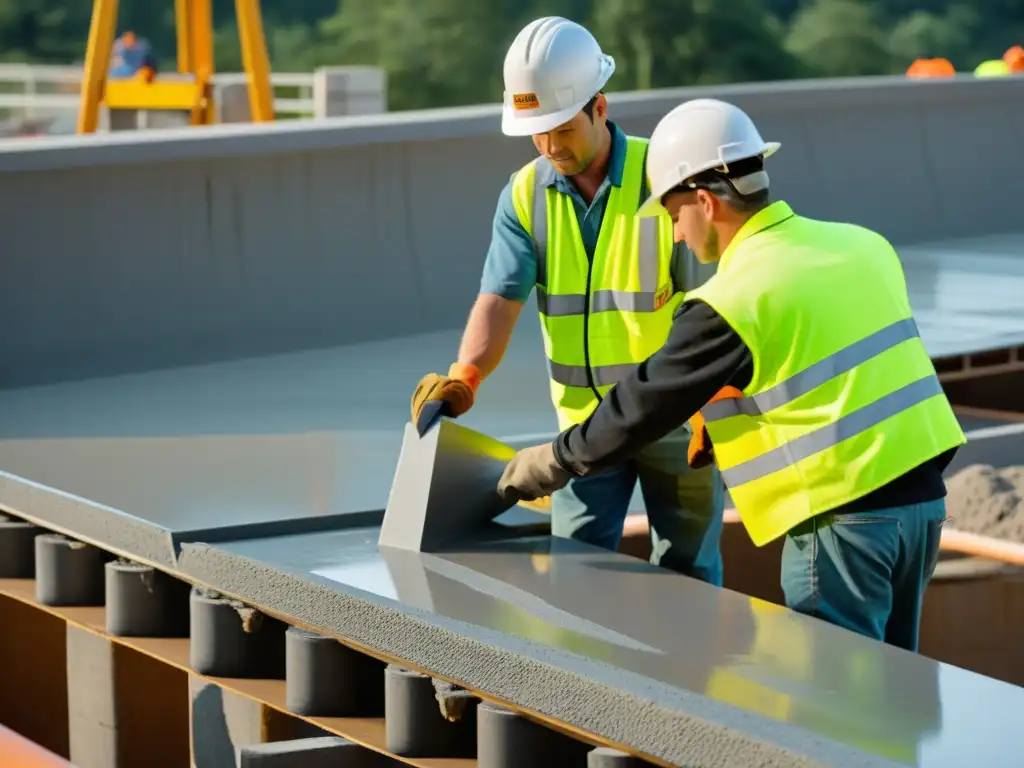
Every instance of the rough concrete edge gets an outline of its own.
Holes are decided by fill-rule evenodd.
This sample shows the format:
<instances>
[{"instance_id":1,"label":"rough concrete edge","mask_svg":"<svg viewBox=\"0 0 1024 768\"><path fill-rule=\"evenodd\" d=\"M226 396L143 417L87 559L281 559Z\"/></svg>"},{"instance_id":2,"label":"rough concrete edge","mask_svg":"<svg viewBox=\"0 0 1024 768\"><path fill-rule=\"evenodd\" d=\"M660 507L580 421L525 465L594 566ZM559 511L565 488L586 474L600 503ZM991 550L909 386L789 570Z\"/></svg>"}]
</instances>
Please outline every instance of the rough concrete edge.
<instances>
[{"instance_id":1,"label":"rough concrete edge","mask_svg":"<svg viewBox=\"0 0 1024 768\"><path fill-rule=\"evenodd\" d=\"M308 627L352 641L523 709L536 713L676 765L748 768L752 765L777 765L795 768L893 766L897 764L784 723L779 723L615 667L533 642L424 611L354 589L347 591L202 544L185 544L179 563L180 571L186 577ZM583 707L552 709L549 702L583 703ZM657 733L656 741L639 735ZM602 707L585 706L599 700Z\"/></svg>"},{"instance_id":2,"label":"rough concrete edge","mask_svg":"<svg viewBox=\"0 0 1024 768\"><path fill-rule=\"evenodd\" d=\"M168 530L109 507L0 471L0 509L37 525L123 556L171 571L176 567L176 554L171 534Z\"/></svg>"}]
</instances>

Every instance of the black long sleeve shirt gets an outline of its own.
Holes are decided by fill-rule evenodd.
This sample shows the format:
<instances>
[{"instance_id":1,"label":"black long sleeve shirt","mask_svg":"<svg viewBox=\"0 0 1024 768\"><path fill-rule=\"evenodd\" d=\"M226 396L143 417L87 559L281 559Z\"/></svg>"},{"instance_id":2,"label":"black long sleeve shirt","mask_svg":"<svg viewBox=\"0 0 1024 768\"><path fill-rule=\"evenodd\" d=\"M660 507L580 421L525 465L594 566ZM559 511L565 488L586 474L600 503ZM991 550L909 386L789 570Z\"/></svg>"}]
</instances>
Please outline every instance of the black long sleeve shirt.
<instances>
[{"instance_id":1,"label":"black long sleeve shirt","mask_svg":"<svg viewBox=\"0 0 1024 768\"><path fill-rule=\"evenodd\" d=\"M668 337L663 347L635 369L632 374L609 391L599 406L587 420L562 432L554 443L556 457L565 469L577 477L596 474L628 461L647 445L662 438L686 422L724 386L732 386L742 390L750 383L753 373L753 357L748 347L727 322L708 304L696 300L683 303L676 314ZM942 472L955 453L955 449L921 465L879 489L832 512L864 511L926 502L944 497L946 492Z\"/></svg>"}]
</instances>

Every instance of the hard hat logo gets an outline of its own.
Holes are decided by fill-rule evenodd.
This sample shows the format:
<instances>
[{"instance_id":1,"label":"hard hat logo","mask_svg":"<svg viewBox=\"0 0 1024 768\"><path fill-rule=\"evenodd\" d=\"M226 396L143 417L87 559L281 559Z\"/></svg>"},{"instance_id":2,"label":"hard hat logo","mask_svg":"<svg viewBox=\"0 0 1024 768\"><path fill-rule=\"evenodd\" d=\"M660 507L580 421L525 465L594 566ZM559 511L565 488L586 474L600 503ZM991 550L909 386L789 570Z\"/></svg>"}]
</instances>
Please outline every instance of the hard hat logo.
<instances>
[{"instance_id":1,"label":"hard hat logo","mask_svg":"<svg viewBox=\"0 0 1024 768\"><path fill-rule=\"evenodd\" d=\"M525 93L523 94L516 94L512 96L513 106L516 111L531 110L540 108L540 103L535 93Z\"/></svg>"},{"instance_id":2,"label":"hard hat logo","mask_svg":"<svg viewBox=\"0 0 1024 768\"><path fill-rule=\"evenodd\" d=\"M571 120L605 86L615 69L615 61L603 52L593 35L581 25L561 17L543 17L532 22L519 32L506 53L503 71L505 91L502 130L508 136L523 136L544 134Z\"/></svg>"}]
</instances>

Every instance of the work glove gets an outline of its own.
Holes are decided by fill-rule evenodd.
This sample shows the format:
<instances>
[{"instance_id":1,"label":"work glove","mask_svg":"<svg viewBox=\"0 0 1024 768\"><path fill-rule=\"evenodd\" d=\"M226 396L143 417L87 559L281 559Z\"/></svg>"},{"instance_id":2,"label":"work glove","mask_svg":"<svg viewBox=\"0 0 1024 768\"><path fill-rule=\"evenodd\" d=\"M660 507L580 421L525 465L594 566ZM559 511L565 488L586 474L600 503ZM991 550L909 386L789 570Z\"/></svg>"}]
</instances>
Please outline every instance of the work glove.
<instances>
[{"instance_id":1,"label":"work glove","mask_svg":"<svg viewBox=\"0 0 1024 768\"><path fill-rule=\"evenodd\" d=\"M447 377L432 373L428 374L421 379L414 392L411 402L411 421L417 425L422 408L430 401L442 401L446 404L445 414L455 419L469 410L473 405L476 391L481 381L480 371L475 365L455 363L450 367Z\"/></svg>"},{"instance_id":2,"label":"work glove","mask_svg":"<svg viewBox=\"0 0 1024 768\"><path fill-rule=\"evenodd\" d=\"M706 467L713 463L714 459L713 446L707 431L703 415L698 411L689 421L693 433L689 442L687 456L688 465L695 470ZM739 398L743 396L741 391L735 387L725 386L709 400L708 404L727 398Z\"/></svg>"},{"instance_id":3,"label":"work glove","mask_svg":"<svg viewBox=\"0 0 1024 768\"><path fill-rule=\"evenodd\" d=\"M532 501L549 495L565 486L571 478L571 474L562 467L555 456L553 442L519 450L504 470L498 484L498 494L507 503L515 504L521 501Z\"/></svg>"}]
</instances>

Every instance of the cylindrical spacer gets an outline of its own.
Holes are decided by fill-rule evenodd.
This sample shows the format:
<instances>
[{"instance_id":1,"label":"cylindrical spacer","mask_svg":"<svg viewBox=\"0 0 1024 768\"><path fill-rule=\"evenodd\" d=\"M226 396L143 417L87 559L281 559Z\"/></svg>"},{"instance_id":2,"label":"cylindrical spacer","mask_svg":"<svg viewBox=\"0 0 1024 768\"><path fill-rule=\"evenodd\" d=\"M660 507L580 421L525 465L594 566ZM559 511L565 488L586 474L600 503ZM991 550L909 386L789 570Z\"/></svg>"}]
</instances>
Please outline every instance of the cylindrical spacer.
<instances>
[{"instance_id":1,"label":"cylindrical spacer","mask_svg":"<svg viewBox=\"0 0 1024 768\"><path fill-rule=\"evenodd\" d=\"M648 764L643 761L626 753L607 747L597 747L590 751L587 757L587 768L640 768Z\"/></svg>"},{"instance_id":2,"label":"cylindrical spacer","mask_svg":"<svg viewBox=\"0 0 1024 768\"><path fill-rule=\"evenodd\" d=\"M384 713L384 663L372 657L349 648L333 638L291 626L286 632L286 707L292 713L315 717L381 717Z\"/></svg>"},{"instance_id":3,"label":"cylindrical spacer","mask_svg":"<svg viewBox=\"0 0 1024 768\"><path fill-rule=\"evenodd\" d=\"M40 604L54 606L102 606L104 602L104 563L113 557L104 551L81 542L71 540L60 534L45 533L35 536L35 561L36 599Z\"/></svg>"},{"instance_id":4,"label":"cylindrical spacer","mask_svg":"<svg viewBox=\"0 0 1024 768\"><path fill-rule=\"evenodd\" d=\"M45 531L29 522L16 519L0 513L0 578L19 579L33 579L35 572L35 537Z\"/></svg>"},{"instance_id":5,"label":"cylindrical spacer","mask_svg":"<svg viewBox=\"0 0 1024 768\"><path fill-rule=\"evenodd\" d=\"M387 749L396 755L410 757L472 757L476 750L476 700L463 708L457 720L447 719L442 713L433 682L429 676L388 664L385 673L385 724Z\"/></svg>"},{"instance_id":6,"label":"cylindrical spacer","mask_svg":"<svg viewBox=\"0 0 1024 768\"><path fill-rule=\"evenodd\" d=\"M105 563L106 627L110 635L127 637L189 637L189 603L190 585L149 566L120 560Z\"/></svg>"},{"instance_id":7,"label":"cylindrical spacer","mask_svg":"<svg viewBox=\"0 0 1024 768\"><path fill-rule=\"evenodd\" d=\"M285 678L285 633L287 625L280 621L212 591L193 587L190 597L190 665L197 674L219 677L281 679Z\"/></svg>"},{"instance_id":8,"label":"cylindrical spacer","mask_svg":"<svg viewBox=\"0 0 1024 768\"><path fill-rule=\"evenodd\" d=\"M539 765L556 765L560 768L586 768L590 746L561 733L534 722L511 710L489 702L482 702L477 709L477 768L534 768Z\"/></svg>"}]
</instances>

